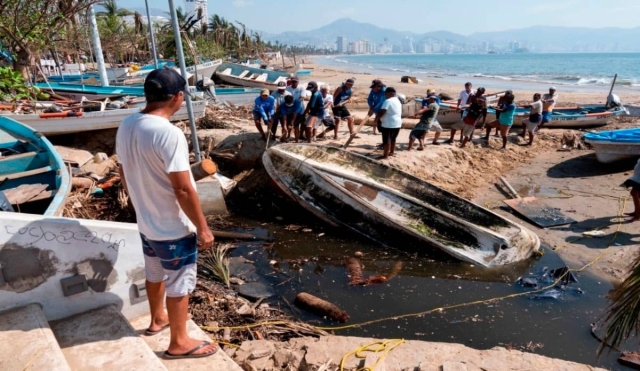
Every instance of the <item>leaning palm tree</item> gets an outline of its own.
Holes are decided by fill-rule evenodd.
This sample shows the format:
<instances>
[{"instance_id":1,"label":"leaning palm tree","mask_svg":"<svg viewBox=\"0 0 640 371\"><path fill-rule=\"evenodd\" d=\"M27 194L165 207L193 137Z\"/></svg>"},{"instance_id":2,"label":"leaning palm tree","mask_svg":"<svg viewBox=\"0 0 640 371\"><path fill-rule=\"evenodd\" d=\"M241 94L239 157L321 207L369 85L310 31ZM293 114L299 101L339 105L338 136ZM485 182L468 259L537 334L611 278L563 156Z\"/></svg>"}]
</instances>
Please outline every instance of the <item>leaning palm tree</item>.
<instances>
[{"instance_id":1,"label":"leaning palm tree","mask_svg":"<svg viewBox=\"0 0 640 371\"><path fill-rule=\"evenodd\" d=\"M640 254L631 266L633 267L629 275L618 287L611 291L608 297L611 303L607 311L607 315L605 319L606 327L604 342L603 341L597 353L601 354L607 343L616 349L623 341L629 338L632 334L637 336L640 332Z\"/></svg>"}]
</instances>

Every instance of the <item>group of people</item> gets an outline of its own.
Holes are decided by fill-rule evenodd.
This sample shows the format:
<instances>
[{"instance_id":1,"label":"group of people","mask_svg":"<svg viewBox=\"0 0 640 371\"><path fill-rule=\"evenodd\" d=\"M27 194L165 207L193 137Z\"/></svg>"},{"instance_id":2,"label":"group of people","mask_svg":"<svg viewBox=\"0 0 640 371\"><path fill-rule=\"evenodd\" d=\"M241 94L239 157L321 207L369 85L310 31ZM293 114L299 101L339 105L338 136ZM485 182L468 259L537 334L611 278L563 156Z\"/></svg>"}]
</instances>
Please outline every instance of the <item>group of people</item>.
<instances>
[{"instance_id":1,"label":"group of people","mask_svg":"<svg viewBox=\"0 0 640 371\"><path fill-rule=\"evenodd\" d=\"M254 100L253 116L256 127L266 141L268 135L275 140L278 127L282 127L281 141L286 142L293 139L297 142L304 140L308 142L318 139L323 139L326 133L334 132L334 138L337 139L341 121L346 121L350 133L353 133L354 118L349 111L346 105L350 102L353 95L354 79L347 79L333 94L329 94L330 88L327 84L320 86L314 81L309 82L305 88L299 85L299 78L294 76L289 79L289 83L282 81L278 83L277 90L270 94L269 89L263 89L259 97ZM308 90L311 94L308 103L305 108L303 102ZM263 125L267 126L267 134L263 129Z\"/></svg>"},{"instance_id":2,"label":"group of people","mask_svg":"<svg viewBox=\"0 0 640 371\"><path fill-rule=\"evenodd\" d=\"M285 142L294 139L297 143L301 140L309 142L324 139L325 134L333 132L334 140L338 138L340 121L346 121L350 135L354 134L354 119L347 107L353 96L354 78L347 79L332 94L328 85L319 86L316 82L309 82L306 89L300 85L297 77L293 76L286 82L280 82L272 94L265 88L256 99L253 111L253 117L257 128L265 140L269 134L275 140L278 126L282 127L281 140ZM507 134L513 125L516 112L515 95L509 90L501 94L495 107L496 119L487 123L487 98L483 86L474 91L471 83L467 82L464 89L459 93L456 109L460 110L460 121L452 125L449 139L443 143L453 144L456 132L460 131L460 147L464 148L473 137L474 130L478 127L487 132L483 139L488 140L492 129L496 129L496 136L502 136L502 152L507 148ZM395 88L386 86L380 79L372 80L367 101L369 108L367 118L374 117L373 134L381 133L383 154L379 159L384 159L395 155L395 142L402 124L402 104L398 98ZM433 89L428 89L421 108L416 114L421 118L410 134L408 150L412 150L416 140L418 144L417 150L424 150L424 141L429 131L435 131L432 145L440 145L439 138L443 130L437 119L441 101ZM551 86L547 95L535 94L531 103L523 106L530 109L529 119L522 123L522 137L530 136L527 145L532 145L536 132L549 121L558 98L556 88ZM305 108L303 102L307 90L312 94ZM267 125L267 134L262 128Z\"/></svg>"},{"instance_id":3,"label":"group of people","mask_svg":"<svg viewBox=\"0 0 640 371\"><path fill-rule=\"evenodd\" d=\"M515 96L510 89L500 96L494 109L496 113L496 119L488 123L486 122L487 114L487 100L485 94L485 88L481 87L476 90L472 90L472 83L466 82L464 90L460 92L456 108L461 111L461 121L452 126L450 138L445 143L453 143L454 137L457 130L461 130L461 148L465 146L472 138L475 128L479 125L481 129L487 129L484 139L488 140L492 129L496 128L496 136L500 135L502 139L501 152L506 149L508 132L513 127L517 106L515 102ZM529 140L527 144L532 146L535 134L544 124L550 121L552 112L558 99L556 87L549 87L549 93L542 96L538 93L534 94L532 103L521 106L530 109L529 118L522 123L523 130L521 136L526 137L529 133Z\"/></svg>"}]
</instances>

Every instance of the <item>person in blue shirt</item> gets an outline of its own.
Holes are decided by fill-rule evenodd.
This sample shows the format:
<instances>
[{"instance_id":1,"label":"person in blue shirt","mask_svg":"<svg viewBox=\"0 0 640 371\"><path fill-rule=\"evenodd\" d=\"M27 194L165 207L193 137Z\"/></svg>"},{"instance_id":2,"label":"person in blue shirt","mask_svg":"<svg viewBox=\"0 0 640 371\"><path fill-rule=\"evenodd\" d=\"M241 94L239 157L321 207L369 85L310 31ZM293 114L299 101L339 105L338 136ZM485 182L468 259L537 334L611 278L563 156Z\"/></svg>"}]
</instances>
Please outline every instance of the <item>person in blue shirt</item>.
<instances>
[{"instance_id":1,"label":"person in blue shirt","mask_svg":"<svg viewBox=\"0 0 640 371\"><path fill-rule=\"evenodd\" d=\"M286 132L283 128L283 134L281 137L281 142L287 142L290 138L292 129L295 127L299 128L302 121L304 121L304 114L303 116L304 108L301 101L295 99L292 95L288 95L284 97L284 102L280 106L279 110L281 119L285 126Z\"/></svg>"},{"instance_id":2,"label":"person in blue shirt","mask_svg":"<svg viewBox=\"0 0 640 371\"><path fill-rule=\"evenodd\" d=\"M377 115L383 104L386 99L385 96L386 87L380 79L374 79L370 88L371 90L368 97L367 101L369 108L369 110L366 116L370 116L374 114ZM377 134L377 129L375 125L373 128L373 134Z\"/></svg>"},{"instance_id":3,"label":"person in blue shirt","mask_svg":"<svg viewBox=\"0 0 640 371\"><path fill-rule=\"evenodd\" d=\"M504 101L501 106L495 108L496 112L500 112L499 118L487 124L486 135L483 140L489 140L490 133L492 128L499 128L502 139L503 145L500 150L504 152L506 150L507 138L507 132L511 129L516 111L515 96L512 94L507 93L504 97Z\"/></svg>"},{"instance_id":4,"label":"person in blue shirt","mask_svg":"<svg viewBox=\"0 0 640 371\"><path fill-rule=\"evenodd\" d=\"M261 120L268 127L267 131L271 131L271 138L275 140L275 134L277 130L277 126L273 125L275 109L275 98L270 95L268 89L263 89L259 97L256 98L254 102L253 114L254 122L256 126L265 141L267 138L261 124Z\"/></svg>"},{"instance_id":5,"label":"person in blue shirt","mask_svg":"<svg viewBox=\"0 0 640 371\"><path fill-rule=\"evenodd\" d=\"M339 87L335 91L333 95L334 100L333 103L333 111L336 134L339 129L339 124L341 120L346 120L350 134L353 134L353 128L354 118L345 105L351 101L353 91L352 88L354 84L354 78L349 78Z\"/></svg>"},{"instance_id":6,"label":"person in blue shirt","mask_svg":"<svg viewBox=\"0 0 640 371\"><path fill-rule=\"evenodd\" d=\"M304 129L307 143L311 143L312 139L312 130L318 120L322 120L325 114L323 98L318 88L318 84L314 81L308 82L307 88L312 94L304 112L305 118ZM294 128L296 138L296 142L298 142L300 138L300 129Z\"/></svg>"}]
</instances>

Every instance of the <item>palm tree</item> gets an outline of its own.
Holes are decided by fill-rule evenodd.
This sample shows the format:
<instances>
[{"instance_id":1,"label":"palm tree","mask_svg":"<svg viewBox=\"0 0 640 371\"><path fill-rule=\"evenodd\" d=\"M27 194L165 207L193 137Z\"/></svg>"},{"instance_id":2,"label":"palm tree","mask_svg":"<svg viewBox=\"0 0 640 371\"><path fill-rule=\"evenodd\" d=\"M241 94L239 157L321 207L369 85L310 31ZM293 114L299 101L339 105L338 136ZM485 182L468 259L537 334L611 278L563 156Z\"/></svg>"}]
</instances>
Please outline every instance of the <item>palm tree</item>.
<instances>
[{"instance_id":1,"label":"palm tree","mask_svg":"<svg viewBox=\"0 0 640 371\"><path fill-rule=\"evenodd\" d=\"M598 351L598 355L605 349L605 343L609 343L613 348L617 348L623 341L629 338L633 334L638 335L640 332L640 254L636 259L632 266L633 267L629 275L618 287L611 291L608 297L611 303L607 310L605 338Z\"/></svg>"}]
</instances>

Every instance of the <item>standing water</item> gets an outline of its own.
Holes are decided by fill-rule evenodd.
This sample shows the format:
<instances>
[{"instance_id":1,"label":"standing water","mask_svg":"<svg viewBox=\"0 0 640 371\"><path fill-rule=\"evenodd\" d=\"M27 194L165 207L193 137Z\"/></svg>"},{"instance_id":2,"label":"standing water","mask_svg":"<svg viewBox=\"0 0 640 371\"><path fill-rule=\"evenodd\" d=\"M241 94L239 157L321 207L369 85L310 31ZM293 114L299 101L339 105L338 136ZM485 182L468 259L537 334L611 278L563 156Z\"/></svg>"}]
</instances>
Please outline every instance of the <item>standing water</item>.
<instances>
[{"instance_id":1,"label":"standing water","mask_svg":"<svg viewBox=\"0 0 640 371\"><path fill-rule=\"evenodd\" d=\"M235 219L245 225L254 226L253 234L275 238L275 244L267 250L251 245L240 246L231 256L243 256L255 262L258 270L272 285L283 308L287 308L299 292L307 292L336 304L351 316L346 326L384 319L375 323L335 331L336 335L385 338L399 338L437 342L461 343L472 348L485 349L500 346L616 370L628 369L616 362L618 352L605 353L598 361L595 354L600 343L590 334L590 324L602 316L607 305L606 296L613 284L597 278L587 271L578 275L578 282L569 284L565 290L547 291L494 301L486 300L536 290L517 283L518 278L541 274L544 268L559 268L565 265L557 255L546 248L543 256L504 268L490 270L453 260L435 250L411 252L383 248L350 232L323 226L308 226L258 222L254 220ZM363 276L388 275L401 266L396 275L384 283L365 286L351 286L343 263L346 257L353 256L357 251L362 253ZM300 320L320 326L343 326L294 308L292 313ZM445 307L476 301L480 303L449 309ZM438 308L446 308L425 314L420 313ZM412 313L417 315L397 318Z\"/></svg>"}]
</instances>

